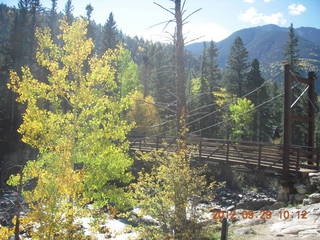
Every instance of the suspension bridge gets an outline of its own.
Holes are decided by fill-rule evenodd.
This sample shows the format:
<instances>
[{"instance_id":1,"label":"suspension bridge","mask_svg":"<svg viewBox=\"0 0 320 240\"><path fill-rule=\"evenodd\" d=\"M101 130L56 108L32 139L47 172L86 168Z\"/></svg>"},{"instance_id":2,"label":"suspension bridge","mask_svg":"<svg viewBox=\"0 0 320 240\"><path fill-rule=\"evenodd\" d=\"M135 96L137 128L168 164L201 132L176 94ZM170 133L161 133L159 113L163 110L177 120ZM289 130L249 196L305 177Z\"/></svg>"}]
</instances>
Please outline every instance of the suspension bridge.
<instances>
[{"instance_id":1,"label":"suspension bridge","mask_svg":"<svg viewBox=\"0 0 320 240\"><path fill-rule=\"evenodd\" d=\"M284 109L283 113L284 117L283 125L284 131L282 144L275 144L263 142L234 141L230 140L205 138L193 135L212 128L217 127L233 119L227 119L209 126L206 126L201 129L192 131L185 139L188 145L193 146L193 159L207 164L222 163L230 165L243 165L251 168L260 169L266 169L280 173L286 178L293 174L304 172L320 171L320 152L315 146L314 136L315 126L316 94L315 96L315 74L309 71L308 78L297 77L290 69L290 66L286 64L284 74L284 91L260 104L250 111L257 109L284 95ZM148 152L160 149L166 149L173 152L176 147L176 137L165 137L164 135L168 130L157 135L141 137L134 137L130 139L131 144L130 149L134 151ZM308 123L308 144L305 146L292 145L292 130L294 121L303 121ZM302 116L294 110L294 107L307 91L308 96L307 116ZM300 96L293 100L293 89L299 84L304 84L308 86L301 92ZM268 82L272 80L268 80L259 87L241 97L246 97L262 88ZM214 111L188 123L188 125L205 118L214 114ZM173 120L171 120L151 127L156 127L164 125ZM221 108L226 109L228 105ZM241 114L246 114L249 112L245 112Z\"/></svg>"}]
</instances>

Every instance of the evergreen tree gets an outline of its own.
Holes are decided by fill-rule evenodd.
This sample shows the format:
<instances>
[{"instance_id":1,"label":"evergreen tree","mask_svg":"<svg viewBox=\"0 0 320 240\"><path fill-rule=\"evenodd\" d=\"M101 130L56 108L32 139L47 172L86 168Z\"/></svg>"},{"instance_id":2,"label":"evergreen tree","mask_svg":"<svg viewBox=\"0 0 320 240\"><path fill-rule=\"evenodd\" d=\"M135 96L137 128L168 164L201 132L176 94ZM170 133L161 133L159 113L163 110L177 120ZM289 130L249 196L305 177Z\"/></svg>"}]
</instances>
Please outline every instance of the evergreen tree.
<instances>
[{"instance_id":1,"label":"evergreen tree","mask_svg":"<svg viewBox=\"0 0 320 240\"><path fill-rule=\"evenodd\" d=\"M58 20L57 13L57 0L51 0L51 6L49 20L49 28L50 26L52 36L56 36L57 32L57 18Z\"/></svg>"},{"instance_id":2,"label":"evergreen tree","mask_svg":"<svg viewBox=\"0 0 320 240\"><path fill-rule=\"evenodd\" d=\"M298 74L299 72L299 56L298 43L298 39L295 33L293 26L293 24L291 23L288 34L288 40L286 45L284 54L286 62L290 65L293 72Z\"/></svg>"},{"instance_id":3,"label":"evergreen tree","mask_svg":"<svg viewBox=\"0 0 320 240\"><path fill-rule=\"evenodd\" d=\"M210 90L209 81L210 71L208 57L208 50L206 44L207 43L204 43L203 50L201 68L200 86L199 99L200 106L204 106L208 105L212 103L211 91ZM210 111L210 107L205 107L200 110L201 112L202 113L198 115L202 118L200 121L200 129L204 128L210 124L209 117L203 118L204 114L205 115ZM209 130L203 131L200 132L200 135L204 137L210 137L210 128Z\"/></svg>"},{"instance_id":4,"label":"evergreen tree","mask_svg":"<svg viewBox=\"0 0 320 240\"><path fill-rule=\"evenodd\" d=\"M88 4L86 7L86 13L88 21L91 21L91 15L94 9L93 8L91 4Z\"/></svg>"},{"instance_id":5,"label":"evergreen tree","mask_svg":"<svg viewBox=\"0 0 320 240\"><path fill-rule=\"evenodd\" d=\"M239 37L237 37L234 42L231 48L230 53L228 60L228 67L227 65L228 74L227 78L228 82L227 85L230 92L237 95L237 97L241 97L245 92L246 91L245 86L245 79L248 66L248 52L244 46L242 39Z\"/></svg>"},{"instance_id":6,"label":"evergreen tree","mask_svg":"<svg viewBox=\"0 0 320 240\"><path fill-rule=\"evenodd\" d=\"M210 72L208 58L208 50L205 42L204 41L202 59L201 68L200 87L200 105L205 105L207 104L212 100L208 97L210 96L209 79Z\"/></svg>"},{"instance_id":7,"label":"evergreen tree","mask_svg":"<svg viewBox=\"0 0 320 240\"><path fill-rule=\"evenodd\" d=\"M296 76L300 74L301 70L299 66L299 61L298 38L295 33L292 22L288 32L288 40L286 45L284 54L285 60L290 66L292 73L296 75ZM306 145L307 139L307 127L305 122L295 121L293 124L293 131L294 133L292 137L292 143L299 145ZM303 96L295 105L291 110L295 112L300 115L307 115L306 107L308 102ZM303 83L296 82L295 86L292 90L292 94L293 100L298 98L305 86Z\"/></svg>"},{"instance_id":8,"label":"evergreen tree","mask_svg":"<svg viewBox=\"0 0 320 240\"><path fill-rule=\"evenodd\" d=\"M34 58L36 47L35 35L37 24L37 19L36 21L38 11L40 10L40 1L38 0L31 0L30 7L31 19L31 23L30 30L31 28L30 43L30 47L31 45L30 51L30 55L34 62Z\"/></svg>"},{"instance_id":9,"label":"evergreen tree","mask_svg":"<svg viewBox=\"0 0 320 240\"><path fill-rule=\"evenodd\" d=\"M73 16L72 11L73 13L74 8L72 4L72 0L67 0L64 11L66 18L67 22L70 24L73 20Z\"/></svg>"},{"instance_id":10,"label":"evergreen tree","mask_svg":"<svg viewBox=\"0 0 320 240\"><path fill-rule=\"evenodd\" d=\"M252 62L250 70L247 77L247 89L249 92L259 87L260 89L247 97L256 107L268 99L267 87L263 85L265 81L261 75L260 68L260 62L255 58ZM254 120L252 125L253 135L253 140L258 142L265 141L271 140L272 130L270 122L270 118L269 118L271 114L269 108L270 106L267 105L257 109L254 115Z\"/></svg>"},{"instance_id":11,"label":"evergreen tree","mask_svg":"<svg viewBox=\"0 0 320 240\"><path fill-rule=\"evenodd\" d=\"M118 44L118 31L116 25L116 23L113 16L113 13L111 12L103 28L103 41L102 39L103 50L111 49L115 49L117 44Z\"/></svg>"},{"instance_id":12,"label":"evergreen tree","mask_svg":"<svg viewBox=\"0 0 320 240\"><path fill-rule=\"evenodd\" d=\"M208 79L210 90L211 92L218 88L219 86L219 81L221 81L221 74L220 70L218 66L218 50L214 42L212 41L211 41L207 51L208 59L209 75Z\"/></svg>"},{"instance_id":13,"label":"evergreen tree","mask_svg":"<svg viewBox=\"0 0 320 240\"><path fill-rule=\"evenodd\" d=\"M88 22L89 20L88 27L87 36L93 40L95 43L95 32L93 23L91 19L92 13L94 9L93 8L91 4L88 4L86 7L86 13Z\"/></svg>"}]
</instances>

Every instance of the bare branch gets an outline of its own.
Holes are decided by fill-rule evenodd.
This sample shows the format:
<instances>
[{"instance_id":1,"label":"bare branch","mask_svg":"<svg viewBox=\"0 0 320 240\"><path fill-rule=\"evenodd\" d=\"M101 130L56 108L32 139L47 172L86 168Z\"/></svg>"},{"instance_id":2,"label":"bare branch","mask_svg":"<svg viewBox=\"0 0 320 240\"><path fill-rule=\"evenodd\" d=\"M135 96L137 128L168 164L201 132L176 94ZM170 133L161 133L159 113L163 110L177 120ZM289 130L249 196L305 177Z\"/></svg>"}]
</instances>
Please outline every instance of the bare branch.
<instances>
[{"instance_id":1,"label":"bare branch","mask_svg":"<svg viewBox=\"0 0 320 240\"><path fill-rule=\"evenodd\" d=\"M164 31L168 26L171 22L175 22L175 19L168 21L164 27L162 31Z\"/></svg>"},{"instance_id":2,"label":"bare branch","mask_svg":"<svg viewBox=\"0 0 320 240\"><path fill-rule=\"evenodd\" d=\"M189 21L185 22L183 22L183 25L185 25L189 23Z\"/></svg>"},{"instance_id":3,"label":"bare branch","mask_svg":"<svg viewBox=\"0 0 320 240\"><path fill-rule=\"evenodd\" d=\"M174 22L176 20L173 19L171 20L164 21L153 25L152 25L146 29L150 29L157 26L170 22Z\"/></svg>"},{"instance_id":4,"label":"bare branch","mask_svg":"<svg viewBox=\"0 0 320 240\"><path fill-rule=\"evenodd\" d=\"M170 40L174 40L175 38L175 36L169 32L168 31L164 32L169 35L170 35L171 39L167 38Z\"/></svg>"},{"instance_id":5,"label":"bare branch","mask_svg":"<svg viewBox=\"0 0 320 240\"><path fill-rule=\"evenodd\" d=\"M158 6L164 10L168 12L174 16L175 16L175 13L166 8L159 4L155 2L153 2L154 4Z\"/></svg>"},{"instance_id":6,"label":"bare branch","mask_svg":"<svg viewBox=\"0 0 320 240\"><path fill-rule=\"evenodd\" d=\"M186 12L184 11L185 5L187 0L184 0L182 7L181 11L182 9L182 12Z\"/></svg>"},{"instance_id":7,"label":"bare branch","mask_svg":"<svg viewBox=\"0 0 320 240\"><path fill-rule=\"evenodd\" d=\"M192 42L200 39L204 37L204 35L203 34L202 36L192 39L189 41L188 41L185 43L186 45Z\"/></svg>"},{"instance_id":8,"label":"bare branch","mask_svg":"<svg viewBox=\"0 0 320 240\"><path fill-rule=\"evenodd\" d=\"M183 19L183 23L184 22L193 15L203 9L201 8L198 9L189 14L188 16Z\"/></svg>"}]
</instances>

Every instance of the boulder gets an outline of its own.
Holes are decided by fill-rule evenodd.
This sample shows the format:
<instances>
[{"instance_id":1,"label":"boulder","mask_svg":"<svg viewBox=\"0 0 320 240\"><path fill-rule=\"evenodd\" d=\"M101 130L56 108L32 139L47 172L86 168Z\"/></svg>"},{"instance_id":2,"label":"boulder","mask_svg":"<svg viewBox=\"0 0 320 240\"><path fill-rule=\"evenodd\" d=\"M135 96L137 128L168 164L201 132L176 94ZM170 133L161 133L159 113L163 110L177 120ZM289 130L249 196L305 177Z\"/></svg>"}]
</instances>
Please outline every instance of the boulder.
<instances>
[{"instance_id":1,"label":"boulder","mask_svg":"<svg viewBox=\"0 0 320 240\"><path fill-rule=\"evenodd\" d=\"M240 235L252 234L256 233L251 229L253 228L248 227L245 227L237 229L233 232Z\"/></svg>"},{"instance_id":2,"label":"boulder","mask_svg":"<svg viewBox=\"0 0 320 240\"><path fill-rule=\"evenodd\" d=\"M307 193L307 186L303 184L295 184L294 187L298 194L299 194L303 195Z\"/></svg>"},{"instance_id":3,"label":"boulder","mask_svg":"<svg viewBox=\"0 0 320 240\"><path fill-rule=\"evenodd\" d=\"M315 189L320 190L320 172L318 173L309 173L310 184L315 188Z\"/></svg>"},{"instance_id":4,"label":"boulder","mask_svg":"<svg viewBox=\"0 0 320 240\"><path fill-rule=\"evenodd\" d=\"M241 200L237 206L238 210L240 207L241 209L254 210L258 210L262 208L265 208L271 206L275 203L275 200L270 198L259 199L253 198L255 199L245 199Z\"/></svg>"},{"instance_id":5,"label":"boulder","mask_svg":"<svg viewBox=\"0 0 320 240\"><path fill-rule=\"evenodd\" d=\"M284 202L278 201L276 202L269 207L268 209L271 210L277 210L286 206L286 204Z\"/></svg>"},{"instance_id":6,"label":"boulder","mask_svg":"<svg viewBox=\"0 0 320 240\"><path fill-rule=\"evenodd\" d=\"M309 198L307 199L303 199L303 205L308 205L312 204L311 200Z\"/></svg>"},{"instance_id":7,"label":"boulder","mask_svg":"<svg viewBox=\"0 0 320 240\"><path fill-rule=\"evenodd\" d=\"M304 199L305 195L304 197L304 194L295 194L294 197L295 202L300 203L302 203Z\"/></svg>"},{"instance_id":8,"label":"boulder","mask_svg":"<svg viewBox=\"0 0 320 240\"><path fill-rule=\"evenodd\" d=\"M313 226L313 225L306 226L305 224L300 224L302 225L297 224L297 225L290 226L286 228L281 231L282 234L293 234L297 235L299 232L303 231L316 229L317 226Z\"/></svg>"},{"instance_id":9,"label":"boulder","mask_svg":"<svg viewBox=\"0 0 320 240\"><path fill-rule=\"evenodd\" d=\"M312 237L319 237L314 239L318 239L320 238L320 234L317 230L313 229L310 230L300 231L298 235L300 237L307 237L305 236Z\"/></svg>"},{"instance_id":10,"label":"boulder","mask_svg":"<svg viewBox=\"0 0 320 240\"><path fill-rule=\"evenodd\" d=\"M320 203L320 193L314 193L310 195L309 198L311 202L311 204L318 203Z\"/></svg>"}]
</instances>

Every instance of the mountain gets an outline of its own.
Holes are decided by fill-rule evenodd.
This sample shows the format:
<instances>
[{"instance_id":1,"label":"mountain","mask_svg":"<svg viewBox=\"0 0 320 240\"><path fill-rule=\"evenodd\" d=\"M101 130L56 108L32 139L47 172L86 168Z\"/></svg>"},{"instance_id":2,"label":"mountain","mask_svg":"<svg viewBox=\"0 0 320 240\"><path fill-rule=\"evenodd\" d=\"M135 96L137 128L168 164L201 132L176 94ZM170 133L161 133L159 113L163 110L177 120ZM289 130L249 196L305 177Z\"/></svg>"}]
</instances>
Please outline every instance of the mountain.
<instances>
[{"instance_id":1,"label":"mountain","mask_svg":"<svg viewBox=\"0 0 320 240\"><path fill-rule=\"evenodd\" d=\"M268 25L243 29L235 32L225 39L216 43L219 50L219 63L222 67L226 65L231 46L236 38L237 37L241 37L249 53L250 60L251 59L257 58L265 68L269 68L273 64L281 62L283 58L284 47L285 47L288 37L288 28L285 28L270 24ZM300 27L295 30L299 40L299 53L301 58L305 58L307 64L311 64L320 66L320 29L309 27ZM196 56L200 56L202 54L203 46L203 42L199 43L194 43L186 46L186 49ZM309 68L313 69L311 65Z\"/></svg>"}]
</instances>

